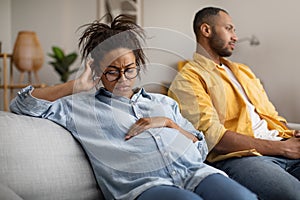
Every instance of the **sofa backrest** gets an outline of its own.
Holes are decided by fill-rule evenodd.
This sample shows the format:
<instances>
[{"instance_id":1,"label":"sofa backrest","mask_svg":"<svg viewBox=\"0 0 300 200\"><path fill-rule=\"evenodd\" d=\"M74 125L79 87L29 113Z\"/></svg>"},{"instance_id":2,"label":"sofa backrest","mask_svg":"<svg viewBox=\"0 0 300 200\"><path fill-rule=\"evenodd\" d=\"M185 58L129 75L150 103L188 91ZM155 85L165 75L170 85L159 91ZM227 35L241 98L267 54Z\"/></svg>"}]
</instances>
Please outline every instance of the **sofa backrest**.
<instances>
[{"instance_id":1,"label":"sofa backrest","mask_svg":"<svg viewBox=\"0 0 300 200\"><path fill-rule=\"evenodd\" d=\"M49 120L18 115L12 113L0 111L0 184L8 188L23 199L34 200L55 199L59 200L68 199L77 200L100 199L104 199L101 192L96 183L93 172L84 152L78 143L67 130Z\"/></svg>"}]
</instances>

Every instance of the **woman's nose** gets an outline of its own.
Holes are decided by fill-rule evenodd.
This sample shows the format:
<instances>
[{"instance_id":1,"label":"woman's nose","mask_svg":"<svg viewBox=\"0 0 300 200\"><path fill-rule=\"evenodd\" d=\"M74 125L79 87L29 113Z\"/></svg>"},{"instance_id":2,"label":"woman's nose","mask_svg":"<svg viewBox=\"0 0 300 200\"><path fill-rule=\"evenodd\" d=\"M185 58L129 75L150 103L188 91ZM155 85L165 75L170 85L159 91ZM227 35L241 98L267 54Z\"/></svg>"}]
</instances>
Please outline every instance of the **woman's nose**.
<instances>
[{"instance_id":1,"label":"woman's nose","mask_svg":"<svg viewBox=\"0 0 300 200\"><path fill-rule=\"evenodd\" d=\"M120 73L119 82L120 80L123 81L128 79L126 78L125 75L124 71L120 71Z\"/></svg>"}]
</instances>

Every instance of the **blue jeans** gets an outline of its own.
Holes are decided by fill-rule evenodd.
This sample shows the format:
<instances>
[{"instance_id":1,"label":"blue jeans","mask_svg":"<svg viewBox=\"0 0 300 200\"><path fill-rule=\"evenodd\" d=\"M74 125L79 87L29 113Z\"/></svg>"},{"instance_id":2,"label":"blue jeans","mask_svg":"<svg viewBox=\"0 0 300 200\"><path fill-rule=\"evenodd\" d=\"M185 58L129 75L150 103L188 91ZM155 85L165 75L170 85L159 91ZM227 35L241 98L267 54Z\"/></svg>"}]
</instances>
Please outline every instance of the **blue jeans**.
<instances>
[{"instance_id":1,"label":"blue jeans","mask_svg":"<svg viewBox=\"0 0 300 200\"><path fill-rule=\"evenodd\" d=\"M169 186L165 185L152 187L141 194L136 200L154 200L152 199L161 200L200 200L204 199L215 200L253 200L257 199L255 194L254 194L244 187L239 184L233 180L226 177L220 174L214 174L210 175L200 182L198 186L196 187L194 192L178 188L174 186Z\"/></svg>"},{"instance_id":2,"label":"blue jeans","mask_svg":"<svg viewBox=\"0 0 300 200\"><path fill-rule=\"evenodd\" d=\"M277 200L281 199L288 200L300 200L300 159L296 160L288 159L280 157L260 156L255 156L251 157L233 158L211 164L214 166L226 172L230 177L243 185L258 195L259 199L266 200Z\"/></svg>"}]
</instances>

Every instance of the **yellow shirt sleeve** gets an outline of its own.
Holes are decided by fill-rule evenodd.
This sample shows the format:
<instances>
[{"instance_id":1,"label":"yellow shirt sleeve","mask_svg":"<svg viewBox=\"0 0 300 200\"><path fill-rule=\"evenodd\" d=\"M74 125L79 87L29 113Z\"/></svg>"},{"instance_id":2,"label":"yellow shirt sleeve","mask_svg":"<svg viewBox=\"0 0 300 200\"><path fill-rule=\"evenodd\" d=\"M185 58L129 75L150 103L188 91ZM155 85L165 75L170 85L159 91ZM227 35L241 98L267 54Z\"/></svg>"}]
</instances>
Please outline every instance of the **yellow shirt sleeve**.
<instances>
[{"instance_id":1,"label":"yellow shirt sleeve","mask_svg":"<svg viewBox=\"0 0 300 200\"><path fill-rule=\"evenodd\" d=\"M208 145L208 149L210 152L219 141L222 137L226 130L222 123L221 123L217 112L213 105L210 97L207 93L204 82L200 75L194 71L193 72L192 66L188 67L188 63L179 73L174 80L171 85L169 90L168 95L177 101L180 107L183 116L189 120L193 124L195 128L205 133L205 138Z\"/></svg>"}]
</instances>

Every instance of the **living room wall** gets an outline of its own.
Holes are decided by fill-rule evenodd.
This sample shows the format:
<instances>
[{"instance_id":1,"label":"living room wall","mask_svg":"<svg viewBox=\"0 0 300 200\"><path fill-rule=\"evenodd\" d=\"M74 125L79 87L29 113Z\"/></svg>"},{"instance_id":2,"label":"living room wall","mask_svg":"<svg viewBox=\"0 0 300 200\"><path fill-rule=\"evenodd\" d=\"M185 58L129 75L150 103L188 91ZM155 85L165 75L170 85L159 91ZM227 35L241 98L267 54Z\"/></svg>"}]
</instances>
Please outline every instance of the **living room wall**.
<instances>
[{"instance_id":1,"label":"living room wall","mask_svg":"<svg viewBox=\"0 0 300 200\"><path fill-rule=\"evenodd\" d=\"M297 9L300 5L297 0L282 1L267 0L263 1L256 0L248 1L231 0L227 1L213 0L207 1L191 0L187 1L177 0L143 0L143 15L142 24L147 30L151 39L147 40L149 47L146 51L150 62L142 79L138 84L142 86L150 84L168 84L176 74L176 65L179 60L190 58L195 48L194 37L192 30L192 22L195 12L202 7L211 5L225 8L231 15L236 26L239 38L245 38L255 35L260 41L260 45L252 46L246 41L238 44L234 54L230 59L248 64L262 81L272 101L279 112L291 122L300 122L300 107L299 103L300 95L297 79L300 73L300 68L294 62L297 57L300 41L297 36L299 32ZM93 21L97 16L97 0L53 0L49 1L43 0L0 0L0 11L4 10L1 14L0 23L5 25L0 30L0 40L3 44L3 50L11 52L18 31L28 29L36 31L45 52L45 62L43 67L39 72L40 79L45 83L50 85L59 83L59 77L48 63L49 59L46 55L54 44L60 46L67 51L78 51L77 46L79 34L76 30L81 25ZM79 58L76 65L80 65ZM2 97L0 103L2 107Z\"/></svg>"}]
</instances>

